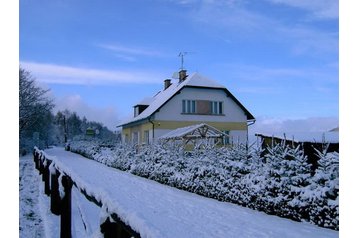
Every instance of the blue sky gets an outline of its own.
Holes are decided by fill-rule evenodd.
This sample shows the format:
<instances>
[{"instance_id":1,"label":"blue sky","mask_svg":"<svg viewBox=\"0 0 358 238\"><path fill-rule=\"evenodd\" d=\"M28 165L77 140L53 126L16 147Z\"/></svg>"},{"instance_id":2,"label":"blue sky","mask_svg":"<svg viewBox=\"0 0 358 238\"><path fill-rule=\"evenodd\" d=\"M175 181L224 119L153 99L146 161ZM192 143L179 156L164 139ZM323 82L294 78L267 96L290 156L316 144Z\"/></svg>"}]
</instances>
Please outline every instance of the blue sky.
<instances>
[{"instance_id":1,"label":"blue sky","mask_svg":"<svg viewBox=\"0 0 358 238\"><path fill-rule=\"evenodd\" d=\"M225 1L211 0L135 0L128 1L66 0L20 0L19 43L20 65L34 74L41 86L51 88L51 96L55 99L58 109L68 108L91 120L100 121L112 129L123 119L132 115L132 106L144 97L151 96L162 89L163 80L170 76L180 68L179 52L190 52L185 56L184 67L190 72L196 72L215 80L224 85L238 98L257 119L254 129L260 131L307 130L311 131L326 130L338 126L339 104L338 0L229 0Z\"/></svg>"}]
</instances>

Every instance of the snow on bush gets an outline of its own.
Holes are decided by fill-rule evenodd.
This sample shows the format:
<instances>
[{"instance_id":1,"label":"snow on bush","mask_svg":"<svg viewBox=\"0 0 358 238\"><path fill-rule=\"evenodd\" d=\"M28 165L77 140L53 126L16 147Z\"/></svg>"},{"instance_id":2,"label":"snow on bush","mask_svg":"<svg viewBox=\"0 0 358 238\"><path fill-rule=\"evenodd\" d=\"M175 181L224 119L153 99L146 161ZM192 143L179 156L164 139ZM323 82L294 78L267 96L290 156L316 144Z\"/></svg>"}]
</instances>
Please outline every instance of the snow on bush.
<instances>
[{"instance_id":1,"label":"snow on bush","mask_svg":"<svg viewBox=\"0 0 358 238\"><path fill-rule=\"evenodd\" d=\"M292 219L298 221L307 221L320 226L337 230L339 229L339 213L338 206L339 190L338 175L339 153L331 153L316 151L320 158L318 167L311 176L311 165L307 162L307 158L300 147L293 148L283 143L275 145L265 151L252 145L248 150L243 144L230 147L218 147L203 144L199 147L195 147L193 151L185 151L183 147L170 143L162 143L143 146L124 144L115 144L97 140L95 141L75 141L71 143L71 151L78 153L112 167L171 186L184 190L215 199L234 203L271 214Z\"/></svg>"}]
</instances>

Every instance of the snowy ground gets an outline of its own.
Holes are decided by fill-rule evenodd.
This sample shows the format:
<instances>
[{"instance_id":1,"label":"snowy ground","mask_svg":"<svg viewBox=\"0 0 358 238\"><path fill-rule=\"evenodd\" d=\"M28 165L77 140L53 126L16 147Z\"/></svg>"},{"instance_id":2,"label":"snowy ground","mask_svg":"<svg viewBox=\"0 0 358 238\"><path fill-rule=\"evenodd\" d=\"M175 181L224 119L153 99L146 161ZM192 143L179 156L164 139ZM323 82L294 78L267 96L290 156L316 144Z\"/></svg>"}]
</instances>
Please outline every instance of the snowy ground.
<instances>
[{"instance_id":1,"label":"snowy ground","mask_svg":"<svg viewBox=\"0 0 358 238\"><path fill-rule=\"evenodd\" d=\"M19 192L20 196L19 201L19 207L20 211L19 218L19 227L20 237L44 237L44 230L43 221L41 217L39 204L39 177L37 171L35 171L34 164L32 159L32 155L28 155L20 158L19 163Z\"/></svg>"},{"instance_id":2,"label":"snowy ground","mask_svg":"<svg viewBox=\"0 0 358 238\"><path fill-rule=\"evenodd\" d=\"M82 186L87 187L90 191L99 195L99 199L106 202L109 209L115 210L126 223L130 225L144 237L241 237L245 238L258 237L338 237L338 232L318 227L310 224L297 222L269 215L232 204L217 201L173 188L111 168L66 151L62 148L54 148L45 152L52 156L56 156L59 164ZM20 237L58 237L59 218L49 213L49 199L43 193L43 185L30 157L22 157L20 161ZM74 237L100 237L99 231L100 217L104 215L102 210L86 200L82 194L73 186L73 225Z\"/></svg>"}]
</instances>

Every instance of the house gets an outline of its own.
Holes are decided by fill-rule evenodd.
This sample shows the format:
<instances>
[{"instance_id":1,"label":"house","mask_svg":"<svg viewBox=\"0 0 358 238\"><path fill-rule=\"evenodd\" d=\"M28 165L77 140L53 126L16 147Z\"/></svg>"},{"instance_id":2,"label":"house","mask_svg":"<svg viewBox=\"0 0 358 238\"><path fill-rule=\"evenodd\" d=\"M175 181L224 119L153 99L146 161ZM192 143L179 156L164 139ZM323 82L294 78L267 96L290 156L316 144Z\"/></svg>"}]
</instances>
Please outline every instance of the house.
<instances>
[{"instance_id":1,"label":"house","mask_svg":"<svg viewBox=\"0 0 358 238\"><path fill-rule=\"evenodd\" d=\"M197 73L188 75L186 70L179 71L179 79L168 79L164 80L164 86L162 90L153 97L144 99L134 106L134 116L130 120L121 123L118 127L122 127L122 141L126 142L141 143L147 144L157 140L162 136L173 130L197 124L204 123L221 131L230 136L230 143L246 143L248 134L248 126L255 122L255 118L226 87Z\"/></svg>"}]
</instances>

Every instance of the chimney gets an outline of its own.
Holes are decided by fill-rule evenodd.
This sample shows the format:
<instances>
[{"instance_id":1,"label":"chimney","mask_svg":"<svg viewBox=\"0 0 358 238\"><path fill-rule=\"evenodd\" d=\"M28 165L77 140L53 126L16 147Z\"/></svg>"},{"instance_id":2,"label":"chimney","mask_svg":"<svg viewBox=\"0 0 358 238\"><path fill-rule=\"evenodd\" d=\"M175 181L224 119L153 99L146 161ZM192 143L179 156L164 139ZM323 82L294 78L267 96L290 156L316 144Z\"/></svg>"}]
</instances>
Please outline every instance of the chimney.
<instances>
[{"instance_id":1,"label":"chimney","mask_svg":"<svg viewBox=\"0 0 358 238\"><path fill-rule=\"evenodd\" d=\"M164 90L166 90L171 84L171 79L168 79L164 80Z\"/></svg>"},{"instance_id":2,"label":"chimney","mask_svg":"<svg viewBox=\"0 0 358 238\"><path fill-rule=\"evenodd\" d=\"M186 71L187 73L187 71L183 69L179 71L179 83L183 82L186 78L187 76Z\"/></svg>"}]
</instances>

